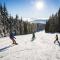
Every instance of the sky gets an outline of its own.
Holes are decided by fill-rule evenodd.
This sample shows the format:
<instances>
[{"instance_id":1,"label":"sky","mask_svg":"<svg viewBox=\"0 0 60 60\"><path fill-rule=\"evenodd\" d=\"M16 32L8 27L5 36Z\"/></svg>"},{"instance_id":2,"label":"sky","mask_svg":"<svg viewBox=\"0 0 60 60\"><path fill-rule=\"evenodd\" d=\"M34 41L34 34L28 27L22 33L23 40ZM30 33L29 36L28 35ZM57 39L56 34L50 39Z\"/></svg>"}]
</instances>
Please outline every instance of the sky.
<instances>
[{"instance_id":1,"label":"sky","mask_svg":"<svg viewBox=\"0 0 60 60\"><path fill-rule=\"evenodd\" d=\"M13 16L15 16L17 13L20 18L22 16L24 18L33 18L31 19L35 18L46 19L48 19L50 15L55 14L58 10L60 6L60 0L0 0L0 3L4 4L5 1L5 3L9 13L10 14Z\"/></svg>"}]
</instances>

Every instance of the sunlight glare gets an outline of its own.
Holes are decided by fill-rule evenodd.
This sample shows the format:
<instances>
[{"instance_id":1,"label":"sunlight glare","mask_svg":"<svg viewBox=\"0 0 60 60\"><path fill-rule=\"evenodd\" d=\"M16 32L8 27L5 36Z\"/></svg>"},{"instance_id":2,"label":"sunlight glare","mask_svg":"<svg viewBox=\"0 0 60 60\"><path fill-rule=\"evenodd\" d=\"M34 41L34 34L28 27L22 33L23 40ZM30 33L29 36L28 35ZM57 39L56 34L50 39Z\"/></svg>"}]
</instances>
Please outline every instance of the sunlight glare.
<instances>
[{"instance_id":1,"label":"sunlight glare","mask_svg":"<svg viewBox=\"0 0 60 60\"><path fill-rule=\"evenodd\" d=\"M38 10L42 10L44 7L44 3L39 1L38 3L37 1L35 5Z\"/></svg>"}]
</instances>

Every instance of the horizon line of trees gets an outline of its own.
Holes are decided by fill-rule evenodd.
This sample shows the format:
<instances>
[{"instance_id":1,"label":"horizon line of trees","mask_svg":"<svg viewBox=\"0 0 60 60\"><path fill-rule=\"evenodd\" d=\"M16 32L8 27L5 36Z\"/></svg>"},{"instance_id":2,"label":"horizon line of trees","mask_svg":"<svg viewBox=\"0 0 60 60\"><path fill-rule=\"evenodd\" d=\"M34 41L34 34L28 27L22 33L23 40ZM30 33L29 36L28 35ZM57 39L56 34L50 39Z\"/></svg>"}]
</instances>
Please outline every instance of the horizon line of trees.
<instances>
[{"instance_id":1,"label":"horizon line of trees","mask_svg":"<svg viewBox=\"0 0 60 60\"><path fill-rule=\"evenodd\" d=\"M13 16L9 15L11 16L9 16L5 3L3 4L5 5L0 4L0 35L4 36L8 36L10 32L12 32L16 34L17 35L28 34L34 32L38 31L37 30L37 24L28 22L29 21L23 21L22 16L21 19L18 19L18 15L16 13L16 17L14 19Z\"/></svg>"},{"instance_id":2,"label":"horizon line of trees","mask_svg":"<svg viewBox=\"0 0 60 60\"><path fill-rule=\"evenodd\" d=\"M53 15L52 13L52 17L51 15L46 23L45 30L45 32L50 33L48 32L52 33L59 32L60 34L60 7L58 11L56 14Z\"/></svg>"}]
</instances>

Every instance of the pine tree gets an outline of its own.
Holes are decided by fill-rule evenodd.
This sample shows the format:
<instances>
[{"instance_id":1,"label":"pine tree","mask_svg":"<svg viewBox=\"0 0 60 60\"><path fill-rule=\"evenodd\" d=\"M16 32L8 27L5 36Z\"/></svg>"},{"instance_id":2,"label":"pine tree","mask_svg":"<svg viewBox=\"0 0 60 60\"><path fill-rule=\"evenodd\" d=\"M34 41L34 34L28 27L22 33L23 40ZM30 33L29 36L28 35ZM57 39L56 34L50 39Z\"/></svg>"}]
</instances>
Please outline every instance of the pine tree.
<instances>
[{"instance_id":1,"label":"pine tree","mask_svg":"<svg viewBox=\"0 0 60 60\"><path fill-rule=\"evenodd\" d=\"M60 33L60 9L59 7L58 16L58 20L59 22L58 25L59 23L58 27L59 29L58 30Z\"/></svg>"},{"instance_id":2,"label":"pine tree","mask_svg":"<svg viewBox=\"0 0 60 60\"><path fill-rule=\"evenodd\" d=\"M46 22L45 31L45 32L49 32L49 22L50 21Z\"/></svg>"},{"instance_id":3,"label":"pine tree","mask_svg":"<svg viewBox=\"0 0 60 60\"><path fill-rule=\"evenodd\" d=\"M0 34L4 33L3 32L3 27L2 18L3 20L2 13L2 4L0 4Z\"/></svg>"},{"instance_id":4,"label":"pine tree","mask_svg":"<svg viewBox=\"0 0 60 60\"><path fill-rule=\"evenodd\" d=\"M21 16L20 23L20 34L24 34L24 23L22 18Z\"/></svg>"},{"instance_id":5,"label":"pine tree","mask_svg":"<svg viewBox=\"0 0 60 60\"><path fill-rule=\"evenodd\" d=\"M46 24L45 31L48 32L46 31L54 33L55 32L60 32L60 7L58 13L56 13L56 14L51 16ZM48 29L49 29L49 30L48 31Z\"/></svg>"},{"instance_id":6,"label":"pine tree","mask_svg":"<svg viewBox=\"0 0 60 60\"><path fill-rule=\"evenodd\" d=\"M2 11L3 10L2 14L3 20L2 20L4 28L3 33L4 31L4 36L7 32L7 30L6 29L7 27L6 23L7 25L8 14L5 4L5 2L3 7Z\"/></svg>"}]
</instances>

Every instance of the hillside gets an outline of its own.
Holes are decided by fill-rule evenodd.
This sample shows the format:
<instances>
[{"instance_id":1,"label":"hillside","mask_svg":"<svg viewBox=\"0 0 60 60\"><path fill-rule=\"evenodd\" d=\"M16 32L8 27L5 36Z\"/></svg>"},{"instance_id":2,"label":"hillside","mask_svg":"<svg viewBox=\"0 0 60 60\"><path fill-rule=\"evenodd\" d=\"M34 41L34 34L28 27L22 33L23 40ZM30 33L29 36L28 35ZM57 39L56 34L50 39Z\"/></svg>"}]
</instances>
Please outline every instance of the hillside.
<instances>
[{"instance_id":1,"label":"hillside","mask_svg":"<svg viewBox=\"0 0 60 60\"><path fill-rule=\"evenodd\" d=\"M45 19L37 19L30 22L35 23L46 24L46 22L49 20Z\"/></svg>"},{"instance_id":2,"label":"hillside","mask_svg":"<svg viewBox=\"0 0 60 60\"><path fill-rule=\"evenodd\" d=\"M33 23L37 24L37 28L38 26L37 31L38 31L46 29L45 28L46 22L49 20L45 19L44 20L42 19L37 19L30 22Z\"/></svg>"}]
</instances>

